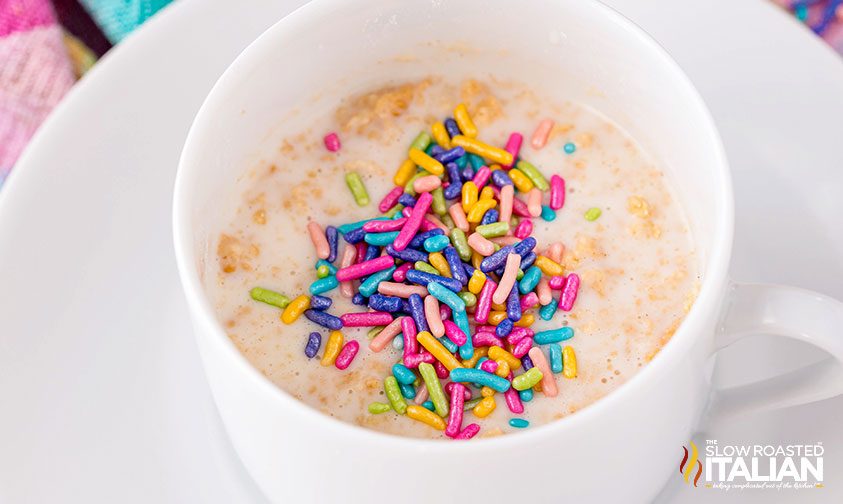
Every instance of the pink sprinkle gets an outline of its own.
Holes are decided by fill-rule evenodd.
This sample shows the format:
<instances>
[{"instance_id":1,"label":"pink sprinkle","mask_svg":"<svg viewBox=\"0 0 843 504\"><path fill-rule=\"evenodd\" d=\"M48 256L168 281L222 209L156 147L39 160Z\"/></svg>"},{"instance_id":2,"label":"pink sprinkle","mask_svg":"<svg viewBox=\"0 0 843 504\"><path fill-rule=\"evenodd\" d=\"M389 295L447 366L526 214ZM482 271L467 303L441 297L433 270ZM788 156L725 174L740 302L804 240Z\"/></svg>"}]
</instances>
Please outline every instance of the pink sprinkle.
<instances>
[{"instance_id":1,"label":"pink sprinkle","mask_svg":"<svg viewBox=\"0 0 843 504\"><path fill-rule=\"evenodd\" d=\"M363 312L347 313L340 316L342 322L344 327L371 327L383 325L384 326L388 325L394 320L391 314L387 312L376 312Z\"/></svg>"},{"instance_id":2,"label":"pink sprinkle","mask_svg":"<svg viewBox=\"0 0 843 504\"><path fill-rule=\"evenodd\" d=\"M541 371L543 376L541 381L543 394L548 397L555 397L558 393L558 389L553 375L549 365L540 347L534 347L529 351L529 355L535 367L536 367Z\"/></svg>"},{"instance_id":3,"label":"pink sprinkle","mask_svg":"<svg viewBox=\"0 0 843 504\"><path fill-rule=\"evenodd\" d=\"M441 380L448 379L450 372L440 361L436 360L433 364L435 370L438 378Z\"/></svg>"},{"instance_id":4,"label":"pink sprinkle","mask_svg":"<svg viewBox=\"0 0 843 504\"><path fill-rule=\"evenodd\" d=\"M404 192L404 188L400 186L396 186L388 193L384 197L379 204L378 209L381 213L385 213L394 206L399 198Z\"/></svg>"},{"instance_id":5,"label":"pink sprinkle","mask_svg":"<svg viewBox=\"0 0 843 504\"><path fill-rule=\"evenodd\" d=\"M504 394L506 404L512 413L518 414L523 413L524 409L522 401L520 400L520 396L517 390L512 387L510 387ZM513 374L514 373L510 372L507 378L511 381L513 378Z\"/></svg>"},{"instance_id":6,"label":"pink sprinkle","mask_svg":"<svg viewBox=\"0 0 843 504\"><path fill-rule=\"evenodd\" d=\"M466 215L464 211L460 202L457 202L449 207L448 211L456 227L460 229L464 232L469 232L469 224L467 221Z\"/></svg>"},{"instance_id":7,"label":"pink sprinkle","mask_svg":"<svg viewBox=\"0 0 843 504\"><path fill-rule=\"evenodd\" d=\"M330 254L330 248L324 231L318 223L314 221L310 221L307 226L310 237L318 256L321 259L327 259Z\"/></svg>"},{"instance_id":8,"label":"pink sprinkle","mask_svg":"<svg viewBox=\"0 0 843 504\"><path fill-rule=\"evenodd\" d=\"M500 202L499 217L499 222L509 222L512 216L514 193L514 185L506 185L498 191L497 196Z\"/></svg>"},{"instance_id":9,"label":"pink sprinkle","mask_svg":"<svg viewBox=\"0 0 843 504\"><path fill-rule=\"evenodd\" d=\"M516 357L520 358L527 354L530 350L533 344L532 338L524 337L519 340L513 347L511 353Z\"/></svg>"},{"instance_id":10,"label":"pink sprinkle","mask_svg":"<svg viewBox=\"0 0 843 504\"><path fill-rule=\"evenodd\" d=\"M422 383L418 386L414 400L414 404L420 405L424 403L429 397L429 392L427 388L425 383Z\"/></svg>"},{"instance_id":11,"label":"pink sprinkle","mask_svg":"<svg viewBox=\"0 0 843 504\"><path fill-rule=\"evenodd\" d=\"M534 187L529 191L527 196L528 200L527 203L527 207L529 212L532 217L537 217L541 215L542 207L542 191L536 187Z\"/></svg>"},{"instance_id":12,"label":"pink sprinkle","mask_svg":"<svg viewBox=\"0 0 843 504\"><path fill-rule=\"evenodd\" d=\"M477 423L472 423L467 426L458 434L453 438L456 440L467 440L472 438L480 431L480 427Z\"/></svg>"},{"instance_id":13,"label":"pink sprinkle","mask_svg":"<svg viewBox=\"0 0 843 504\"><path fill-rule=\"evenodd\" d=\"M339 269L336 273L337 280L342 281L346 281L360 278L389 268L394 265L394 258L390 256L382 256L347 267Z\"/></svg>"},{"instance_id":14,"label":"pink sprinkle","mask_svg":"<svg viewBox=\"0 0 843 504\"><path fill-rule=\"evenodd\" d=\"M470 247L479 254L485 257L495 253L495 247L493 242L476 232L468 236L467 242Z\"/></svg>"},{"instance_id":15,"label":"pink sprinkle","mask_svg":"<svg viewBox=\"0 0 843 504\"><path fill-rule=\"evenodd\" d=\"M473 180L474 184L480 189L481 189L485 186L489 179L491 174L491 170L486 166L482 166L477 172Z\"/></svg>"},{"instance_id":16,"label":"pink sprinkle","mask_svg":"<svg viewBox=\"0 0 843 504\"><path fill-rule=\"evenodd\" d=\"M491 310L492 297L494 292L498 285L488 277L484 284L478 297L475 309L475 321L479 323L486 323L489 314Z\"/></svg>"},{"instance_id":17,"label":"pink sprinkle","mask_svg":"<svg viewBox=\"0 0 843 504\"><path fill-rule=\"evenodd\" d=\"M422 231L428 231L432 229L428 226L431 225L444 231L447 236L450 232L450 230L436 215L428 215L425 220L422 224Z\"/></svg>"},{"instance_id":18,"label":"pink sprinkle","mask_svg":"<svg viewBox=\"0 0 843 504\"><path fill-rule=\"evenodd\" d=\"M544 277L542 277L536 287L536 292L538 296L539 302L542 306L546 306L548 304L552 301L552 292L550 288L548 280Z\"/></svg>"},{"instance_id":19,"label":"pink sprinkle","mask_svg":"<svg viewBox=\"0 0 843 504\"><path fill-rule=\"evenodd\" d=\"M445 431L446 435L453 438L458 435L461 428L464 414L464 392L467 388L459 383L451 382L449 385L453 384L449 392L451 396L450 399L450 408L448 422Z\"/></svg>"},{"instance_id":20,"label":"pink sprinkle","mask_svg":"<svg viewBox=\"0 0 843 504\"><path fill-rule=\"evenodd\" d=\"M363 231L374 233L387 232L399 230L403 226L407 219L405 218L398 218L400 219L380 220L367 222L363 227Z\"/></svg>"},{"instance_id":21,"label":"pink sprinkle","mask_svg":"<svg viewBox=\"0 0 843 504\"><path fill-rule=\"evenodd\" d=\"M344 249L340 264L341 268L348 267L355 263L355 260L357 256L357 248L348 243ZM345 297L349 298L353 297L353 286L351 282L346 281L340 283L340 293Z\"/></svg>"},{"instance_id":22,"label":"pink sprinkle","mask_svg":"<svg viewBox=\"0 0 843 504\"><path fill-rule=\"evenodd\" d=\"M486 360L481 363L480 369L489 373L495 373L498 367L498 366L497 362L490 360Z\"/></svg>"},{"instance_id":23,"label":"pink sprinkle","mask_svg":"<svg viewBox=\"0 0 843 504\"><path fill-rule=\"evenodd\" d=\"M489 240L499 245L502 247L508 245L513 245L519 242L521 240L515 236L507 235L508 236L494 237Z\"/></svg>"},{"instance_id":24,"label":"pink sprinkle","mask_svg":"<svg viewBox=\"0 0 843 504\"><path fill-rule=\"evenodd\" d=\"M520 298L520 304L522 312L526 311L534 306L539 303L538 297L535 292L530 292Z\"/></svg>"},{"instance_id":25,"label":"pink sprinkle","mask_svg":"<svg viewBox=\"0 0 843 504\"><path fill-rule=\"evenodd\" d=\"M478 332L486 332L495 333L496 331L496 326L490 325L479 325L475 327L475 331Z\"/></svg>"},{"instance_id":26,"label":"pink sprinkle","mask_svg":"<svg viewBox=\"0 0 843 504\"><path fill-rule=\"evenodd\" d=\"M406 360L409 355L418 354L417 328L412 317L403 317L401 320L401 329L403 334L404 348L404 359Z\"/></svg>"},{"instance_id":27,"label":"pink sprinkle","mask_svg":"<svg viewBox=\"0 0 843 504\"><path fill-rule=\"evenodd\" d=\"M427 175L414 180L413 185L413 189L418 193L429 192L441 187L442 183L441 179L435 175Z\"/></svg>"},{"instance_id":28,"label":"pink sprinkle","mask_svg":"<svg viewBox=\"0 0 843 504\"><path fill-rule=\"evenodd\" d=\"M424 216L430 207L432 201L432 197L430 193L422 193L412 210L412 212L405 224L393 242L393 246L395 250L400 251L404 250L418 231L424 219Z\"/></svg>"},{"instance_id":29,"label":"pink sprinkle","mask_svg":"<svg viewBox=\"0 0 843 504\"><path fill-rule=\"evenodd\" d=\"M374 338L369 342L369 349L375 352L381 352L401 331L401 322L405 317L400 317L395 319L388 325Z\"/></svg>"},{"instance_id":30,"label":"pink sprinkle","mask_svg":"<svg viewBox=\"0 0 843 504\"><path fill-rule=\"evenodd\" d=\"M427 320L430 331L435 337L439 338L445 335L445 329L439 311L439 302L433 295L428 295L424 297L423 303L425 318Z\"/></svg>"},{"instance_id":31,"label":"pink sprinkle","mask_svg":"<svg viewBox=\"0 0 843 504\"><path fill-rule=\"evenodd\" d=\"M364 261L367 253L368 248L367 244L361 241L356 244L355 245L357 252L355 262L355 264L359 264Z\"/></svg>"},{"instance_id":32,"label":"pink sprinkle","mask_svg":"<svg viewBox=\"0 0 843 504\"><path fill-rule=\"evenodd\" d=\"M563 178L555 174L551 176L550 185L550 200L549 205L551 209L556 210L560 209L563 207L565 200L565 182Z\"/></svg>"},{"instance_id":33,"label":"pink sprinkle","mask_svg":"<svg viewBox=\"0 0 843 504\"><path fill-rule=\"evenodd\" d=\"M521 255L514 253L510 253L506 259L504 272L500 279L499 285L493 294L492 299L493 303L500 304L505 303L515 283L521 262Z\"/></svg>"},{"instance_id":34,"label":"pink sprinkle","mask_svg":"<svg viewBox=\"0 0 843 504\"><path fill-rule=\"evenodd\" d=\"M393 280L396 282L401 282L405 281L406 277L406 272L413 267L413 263L407 262L397 267L397 268L393 274Z\"/></svg>"},{"instance_id":35,"label":"pink sprinkle","mask_svg":"<svg viewBox=\"0 0 843 504\"><path fill-rule=\"evenodd\" d=\"M562 262L565 248L561 242L554 242L548 247L547 256L555 262L560 263Z\"/></svg>"},{"instance_id":36,"label":"pink sprinkle","mask_svg":"<svg viewBox=\"0 0 843 504\"><path fill-rule=\"evenodd\" d=\"M459 346L461 346L466 343L467 339L467 335L453 322L449 320L443 322L445 333L453 342Z\"/></svg>"},{"instance_id":37,"label":"pink sprinkle","mask_svg":"<svg viewBox=\"0 0 843 504\"><path fill-rule=\"evenodd\" d=\"M446 305L444 304L440 304L440 318L444 321L450 318L451 316L451 312L450 308Z\"/></svg>"},{"instance_id":38,"label":"pink sprinkle","mask_svg":"<svg viewBox=\"0 0 843 504\"><path fill-rule=\"evenodd\" d=\"M351 340L345 344L336 358L335 365L338 369L343 370L349 367L349 366L354 359L359 349L359 343L355 340Z\"/></svg>"},{"instance_id":39,"label":"pink sprinkle","mask_svg":"<svg viewBox=\"0 0 843 504\"><path fill-rule=\"evenodd\" d=\"M564 288L562 290L560 297L559 307L564 311L569 311L572 309L573 305L576 300L580 283L580 279L576 273L572 273L567 276Z\"/></svg>"},{"instance_id":40,"label":"pink sprinkle","mask_svg":"<svg viewBox=\"0 0 843 504\"><path fill-rule=\"evenodd\" d=\"M492 332L477 332L472 336L472 340L473 346L478 347L486 347L497 346L503 348L503 340L499 338Z\"/></svg>"},{"instance_id":41,"label":"pink sprinkle","mask_svg":"<svg viewBox=\"0 0 843 504\"><path fill-rule=\"evenodd\" d=\"M518 216L523 217L531 217L531 215L526 204L520 199L514 196L513 201L513 213Z\"/></svg>"},{"instance_id":42,"label":"pink sprinkle","mask_svg":"<svg viewBox=\"0 0 843 504\"><path fill-rule=\"evenodd\" d=\"M523 140L523 136L519 133L515 132L510 135L505 147L505 150L511 154L513 158L513 164L518 156ZM506 165L502 165L503 168L508 169L512 167L512 164L508 164Z\"/></svg>"},{"instance_id":43,"label":"pink sprinkle","mask_svg":"<svg viewBox=\"0 0 843 504\"><path fill-rule=\"evenodd\" d=\"M544 119L538 125L531 139L531 145L536 149L540 149L545 146L551 131L555 123L550 119Z\"/></svg>"},{"instance_id":44,"label":"pink sprinkle","mask_svg":"<svg viewBox=\"0 0 843 504\"><path fill-rule=\"evenodd\" d=\"M533 329L516 326L515 325L506 339L509 344L513 345L517 343L521 340L525 338L531 338L535 335Z\"/></svg>"},{"instance_id":45,"label":"pink sprinkle","mask_svg":"<svg viewBox=\"0 0 843 504\"><path fill-rule=\"evenodd\" d=\"M404 365L409 368L413 369L418 368L419 364L423 362L431 364L435 364L436 360L432 354L425 350L421 353L409 354L410 355L405 354L404 359Z\"/></svg>"},{"instance_id":46,"label":"pink sprinkle","mask_svg":"<svg viewBox=\"0 0 843 504\"><path fill-rule=\"evenodd\" d=\"M560 290L564 287L566 276L552 276L548 281L549 287L554 290Z\"/></svg>"},{"instance_id":47,"label":"pink sprinkle","mask_svg":"<svg viewBox=\"0 0 843 504\"><path fill-rule=\"evenodd\" d=\"M427 296L428 294L427 288L423 286L413 285L407 285L402 283L390 282L382 282L378 284L378 293L389 296L395 296L405 298L409 298L413 293L418 294L421 296Z\"/></svg>"},{"instance_id":48,"label":"pink sprinkle","mask_svg":"<svg viewBox=\"0 0 843 504\"><path fill-rule=\"evenodd\" d=\"M520 220L514 231L514 236L519 239L523 240L531 235L533 230L533 225L532 220L528 218L525 218Z\"/></svg>"},{"instance_id":49,"label":"pink sprinkle","mask_svg":"<svg viewBox=\"0 0 843 504\"><path fill-rule=\"evenodd\" d=\"M336 152L340 150L341 146L340 140L338 136L335 132L331 132L324 137L324 143L327 149L332 152Z\"/></svg>"},{"instance_id":50,"label":"pink sprinkle","mask_svg":"<svg viewBox=\"0 0 843 504\"><path fill-rule=\"evenodd\" d=\"M447 392L449 396L454 394L454 392L458 386L463 387L463 392L464 400L467 401L471 400L472 396L471 390L461 384L457 382L448 382L444 387L445 391Z\"/></svg>"}]
</instances>

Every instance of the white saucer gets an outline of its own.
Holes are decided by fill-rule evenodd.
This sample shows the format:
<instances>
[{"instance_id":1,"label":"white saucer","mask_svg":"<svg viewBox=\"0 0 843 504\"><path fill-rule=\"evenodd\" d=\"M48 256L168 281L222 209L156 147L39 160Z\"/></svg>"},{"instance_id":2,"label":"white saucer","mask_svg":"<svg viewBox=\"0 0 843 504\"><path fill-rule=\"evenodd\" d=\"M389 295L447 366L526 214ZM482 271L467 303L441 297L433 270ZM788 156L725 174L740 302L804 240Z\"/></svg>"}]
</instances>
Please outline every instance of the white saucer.
<instances>
[{"instance_id":1,"label":"white saucer","mask_svg":"<svg viewBox=\"0 0 843 504\"><path fill-rule=\"evenodd\" d=\"M264 500L243 471L221 431L191 335L171 251L170 204L177 157L193 115L218 75L243 47L269 25L294 8L300 1L251 1L247 10L239 2L184 0L162 12L99 63L46 122L0 193L0 478L0 502L227 502L258 503ZM843 63L802 27L762 0L709 0L705 2L614 0L610 3L639 23L665 45L696 82L718 121L734 168L738 214L734 276L738 279L793 283L843 298L843 235L838 217L843 214L843 138ZM836 478L843 463L843 433L839 428L843 397L824 402L735 422L708 435L732 442L823 442L826 447L826 489L796 493L756 491L721 493L671 482L662 500L673 502L843 502L843 486ZM819 359L818 351L781 340L769 346L759 337L726 350L720 358L724 383L747 381Z\"/></svg>"}]
</instances>

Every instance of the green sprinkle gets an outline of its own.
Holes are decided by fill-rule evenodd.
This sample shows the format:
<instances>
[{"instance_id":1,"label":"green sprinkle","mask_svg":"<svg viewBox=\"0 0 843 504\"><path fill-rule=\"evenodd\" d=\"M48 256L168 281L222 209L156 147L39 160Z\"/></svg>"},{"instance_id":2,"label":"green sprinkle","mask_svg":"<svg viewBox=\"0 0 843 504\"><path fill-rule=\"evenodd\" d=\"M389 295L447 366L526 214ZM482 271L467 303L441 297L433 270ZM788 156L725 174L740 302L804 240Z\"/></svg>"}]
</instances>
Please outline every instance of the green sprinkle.
<instances>
[{"instance_id":1,"label":"green sprinkle","mask_svg":"<svg viewBox=\"0 0 843 504\"><path fill-rule=\"evenodd\" d=\"M524 274L524 271L521 269L519 269L516 275L516 280L519 281L523 278Z\"/></svg>"},{"instance_id":2,"label":"green sprinkle","mask_svg":"<svg viewBox=\"0 0 843 504\"><path fill-rule=\"evenodd\" d=\"M290 301L290 299L284 295L271 290L258 287L256 287L250 290L250 297L254 300L280 308L286 308Z\"/></svg>"},{"instance_id":3,"label":"green sprinkle","mask_svg":"<svg viewBox=\"0 0 843 504\"><path fill-rule=\"evenodd\" d=\"M547 191L549 188L549 184L545 178L534 165L521 159L516 165L519 170L538 188L542 191Z\"/></svg>"},{"instance_id":4,"label":"green sprinkle","mask_svg":"<svg viewBox=\"0 0 843 504\"><path fill-rule=\"evenodd\" d=\"M482 397L477 397L465 402L464 405L464 411L467 411L472 409L484 398Z\"/></svg>"},{"instance_id":5,"label":"green sprinkle","mask_svg":"<svg viewBox=\"0 0 843 504\"><path fill-rule=\"evenodd\" d=\"M525 390L531 388L537 384L543 377L542 373L539 369L534 367L524 373L513 378L512 383L513 388L519 391Z\"/></svg>"},{"instance_id":6,"label":"green sprinkle","mask_svg":"<svg viewBox=\"0 0 843 504\"><path fill-rule=\"evenodd\" d=\"M419 150L424 151L431 144L432 140L431 136L425 131L421 131L413 141L410 146L410 148L415 148Z\"/></svg>"},{"instance_id":7,"label":"green sprinkle","mask_svg":"<svg viewBox=\"0 0 843 504\"><path fill-rule=\"evenodd\" d=\"M368 405L368 409L369 413L374 414L381 414L389 411L392 409L390 405L386 403L378 402L373 402Z\"/></svg>"},{"instance_id":8,"label":"green sprinkle","mask_svg":"<svg viewBox=\"0 0 843 504\"><path fill-rule=\"evenodd\" d=\"M447 214L447 206L446 201L444 197L444 193L442 187L438 187L431 192L432 198L431 208L436 215L442 216Z\"/></svg>"},{"instance_id":9,"label":"green sprinkle","mask_svg":"<svg viewBox=\"0 0 843 504\"><path fill-rule=\"evenodd\" d=\"M585 212L584 216L586 220L592 222L596 220L600 217L602 213L601 209L596 207L592 207Z\"/></svg>"},{"instance_id":10,"label":"green sprinkle","mask_svg":"<svg viewBox=\"0 0 843 504\"><path fill-rule=\"evenodd\" d=\"M471 307L475 306L477 300L475 295L473 293L466 291L461 291L458 295L464 302L466 307Z\"/></svg>"},{"instance_id":11,"label":"green sprinkle","mask_svg":"<svg viewBox=\"0 0 843 504\"><path fill-rule=\"evenodd\" d=\"M403 210L404 206L401 204L397 204L389 210L383 215L386 217L391 219L392 218L399 214Z\"/></svg>"},{"instance_id":12,"label":"green sprinkle","mask_svg":"<svg viewBox=\"0 0 843 504\"><path fill-rule=\"evenodd\" d=\"M330 275L331 273L329 268L325 265L320 265L316 270L316 272L317 278L321 279L326 277Z\"/></svg>"},{"instance_id":13,"label":"green sprinkle","mask_svg":"<svg viewBox=\"0 0 843 504\"><path fill-rule=\"evenodd\" d=\"M318 272L319 267L323 266L327 267L330 274L332 274L336 273L337 269L334 265L327 261L323 259L318 259L314 267L317 269Z\"/></svg>"},{"instance_id":14,"label":"green sprinkle","mask_svg":"<svg viewBox=\"0 0 843 504\"><path fill-rule=\"evenodd\" d=\"M468 261L471 257L471 250L469 246L464 232L458 228L452 228L450 235L451 241L462 261Z\"/></svg>"},{"instance_id":15,"label":"green sprinkle","mask_svg":"<svg viewBox=\"0 0 843 504\"><path fill-rule=\"evenodd\" d=\"M404 346L403 335L403 333L399 333L392 341L392 347L397 350L403 350Z\"/></svg>"},{"instance_id":16,"label":"green sprinkle","mask_svg":"<svg viewBox=\"0 0 843 504\"><path fill-rule=\"evenodd\" d=\"M429 394L429 398L433 403L435 411L439 416L444 417L449 414L449 405L448 400L445 395L440 381L432 364L421 362L418 367L419 372L424 381Z\"/></svg>"},{"instance_id":17,"label":"green sprinkle","mask_svg":"<svg viewBox=\"0 0 843 504\"><path fill-rule=\"evenodd\" d=\"M395 377L390 375L384 379L384 390L386 395L393 410L402 415L406 413L407 405L397 381Z\"/></svg>"},{"instance_id":18,"label":"green sprinkle","mask_svg":"<svg viewBox=\"0 0 843 504\"><path fill-rule=\"evenodd\" d=\"M454 229L455 225L452 219L449 214L446 213L446 214L440 217L440 220L450 229Z\"/></svg>"},{"instance_id":19,"label":"green sprinkle","mask_svg":"<svg viewBox=\"0 0 843 504\"><path fill-rule=\"evenodd\" d=\"M376 326L374 327L368 331L367 336L370 340L375 338L385 327L386 326Z\"/></svg>"},{"instance_id":20,"label":"green sprinkle","mask_svg":"<svg viewBox=\"0 0 843 504\"><path fill-rule=\"evenodd\" d=\"M482 236L486 238L498 237L506 235L509 230L509 224L502 222L497 222L489 224L477 226L475 230L477 232Z\"/></svg>"},{"instance_id":21,"label":"green sprinkle","mask_svg":"<svg viewBox=\"0 0 843 504\"><path fill-rule=\"evenodd\" d=\"M573 154L576 150L576 146L573 142L569 142L565 144L563 148L565 153L569 154Z\"/></svg>"},{"instance_id":22,"label":"green sprinkle","mask_svg":"<svg viewBox=\"0 0 843 504\"><path fill-rule=\"evenodd\" d=\"M358 206L367 206L370 201L367 191L359 174L355 172L348 172L345 177L346 183L353 195Z\"/></svg>"},{"instance_id":23,"label":"green sprinkle","mask_svg":"<svg viewBox=\"0 0 843 504\"><path fill-rule=\"evenodd\" d=\"M425 262L421 261L414 262L414 269L437 275L439 275L439 271L429 264Z\"/></svg>"},{"instance_id":24,"label":"green sprinkle","mask_svg":"<svg viewBox=\"0 0 843 504\"><path fill-rule=\"evenodd\" d=\"M548 206L543 204L541 214L541 218L547 222L551 222L555 220L557 216L555 211Z\"/></svg>"},{"instance_id":25,"label":"green sprinkle","mask_svg":"<svg viewBox=\"0 0 843 504\"><path fill-rule=\"evenodd\" d=\"M519 418L513 418L509 420L509 424L511 427L518 428L527 428L529 425L529 421Z\"/></svg>"}]
</instances>

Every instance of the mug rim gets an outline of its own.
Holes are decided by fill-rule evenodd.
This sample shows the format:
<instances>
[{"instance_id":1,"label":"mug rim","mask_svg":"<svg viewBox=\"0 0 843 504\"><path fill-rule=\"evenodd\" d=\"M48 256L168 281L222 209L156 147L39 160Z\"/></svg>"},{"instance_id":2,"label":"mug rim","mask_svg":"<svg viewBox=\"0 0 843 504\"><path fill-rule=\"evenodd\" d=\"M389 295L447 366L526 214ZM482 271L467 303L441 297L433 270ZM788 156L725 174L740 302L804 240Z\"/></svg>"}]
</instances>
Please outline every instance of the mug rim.
<instances>
[{"instance_id":1,"label":"mug rim","mask_svg":"<svg viewBox=\"0 0 843 504\"><path fill-rule=\"evenodd\" d=\"M186 137L177 170L173 201L173 238L178 271L190 314L207 322L213 334L203 334L195 329L195 338L207 338L230 357L227 365L240 367L252 387L262 388L285 408L294 408L317 428L334 429L336 435L356 437L368 446L393 445L410 449L419 448L436 453L460 450L498 450L512 443L522 443L553 435L555 431L574 428L609 410L621 399L621 395L646 386L664 372L671 361L690 348L695 340L694 327L702 325L708 312L717 313L722 287L728 278L728 267L731 255L734 227L734 199L730 168L721 137L711 114L699 92L682 68L656 40L635 23L611 7L597 0L578 2L582 9L594 9L610 23L632 35L659 58L659 65L668 66L690 93L692 113L700 118L700 136L715 148L716 166L711 166L719 180L715 198L715 234L697 296L690 310L672 336L650 361L625 382L607 394L572 414L515 434L478 439L471 443L452 443L442 439L416 438L385 433L333 418L304 403L273 383L248 361L226 334L212 307L198 274L191 230L196 226L191 220L190 196L199 171L193 159L207 125L213 120L215 107L233 90L237 75L254 62L263 60L263 54L274 45L270 42L287 30L289 25L314 23L335 5L344 5L343 0L312 0L273 24L245 48L225 70L208 93L197 113Z\"/></svg>"}]
</instances>

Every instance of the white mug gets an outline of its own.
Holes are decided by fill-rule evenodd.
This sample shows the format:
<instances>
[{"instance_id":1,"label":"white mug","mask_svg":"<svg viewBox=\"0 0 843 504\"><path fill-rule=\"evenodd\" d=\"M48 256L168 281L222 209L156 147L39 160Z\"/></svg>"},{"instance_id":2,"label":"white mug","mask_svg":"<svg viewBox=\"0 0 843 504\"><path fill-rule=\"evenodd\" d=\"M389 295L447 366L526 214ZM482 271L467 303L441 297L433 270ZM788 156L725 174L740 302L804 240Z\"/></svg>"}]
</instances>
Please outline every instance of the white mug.
<instances>
[{"instance_id":1,"label":"white mug","mask_svg":"<svg viewBox=\"0 0 843 504\"><path fill-rule=\"evenodd\" d=\"M628 20L598 2L581 0L463 1L315 0L274 25L243 52L218 81L195 119L181 157L174 200L175 249L199 347L213 395L237 453L266 496L273 502L537 502L639 502L651 500L678 466L682 446L701 423L705 411L722 414L815 401L842 393L841 365L843 361L843 304L821 295L789 287L735 284L727 275L733 231L733 197L728 166L718 133L702 100L686 76L661 47ZM308 110L326 110L343 97L377 85L417 78L431 73L456 77L467 75L513 77L561 100L576 101L598 109L630 132L668 173L691 223L703 276L700 292L689 314L664 349L624 385L587 408L555 422L512 435L461 442L413 439L382 434L326 417L273 385L238 352L218 321L202 288L212 230L244 171L267 150L266 141L283 121L305 120ZM720 348L745 335L761 332L800 339L827 350L833 358L786 376L732 390L712 390L713 357Z\"/></svg>"}]
</instances>

